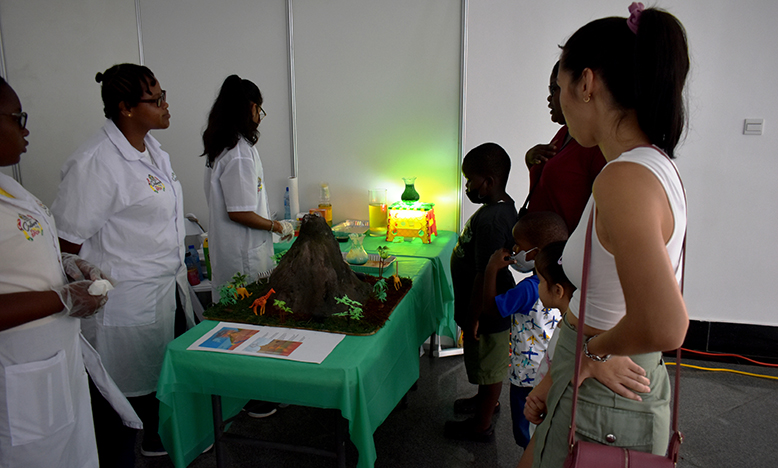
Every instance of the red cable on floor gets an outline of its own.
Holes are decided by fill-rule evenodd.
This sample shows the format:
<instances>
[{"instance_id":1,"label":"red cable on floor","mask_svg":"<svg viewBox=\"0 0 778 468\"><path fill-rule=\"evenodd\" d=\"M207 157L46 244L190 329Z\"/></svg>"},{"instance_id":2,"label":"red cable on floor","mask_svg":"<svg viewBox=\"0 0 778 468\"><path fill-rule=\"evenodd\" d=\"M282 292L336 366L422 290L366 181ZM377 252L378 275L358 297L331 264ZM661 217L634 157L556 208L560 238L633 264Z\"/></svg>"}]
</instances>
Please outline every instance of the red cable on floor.
<instances>
[{"instance_id":1,"label":"red cable on floor","mask_svg":"<svg viewBox=\"0 0 778 468\"><path fill-rule=\"evenodd\" d=\"M758 365L769 367L778 367L778 364L773 364L760 362L740 355L735 354L721 353L710 353L682 348L680 349L684 352L689 352L709 356L719 357L724 356L731 357L735 357L749 361Z\"/></svg>"}]
</instances>

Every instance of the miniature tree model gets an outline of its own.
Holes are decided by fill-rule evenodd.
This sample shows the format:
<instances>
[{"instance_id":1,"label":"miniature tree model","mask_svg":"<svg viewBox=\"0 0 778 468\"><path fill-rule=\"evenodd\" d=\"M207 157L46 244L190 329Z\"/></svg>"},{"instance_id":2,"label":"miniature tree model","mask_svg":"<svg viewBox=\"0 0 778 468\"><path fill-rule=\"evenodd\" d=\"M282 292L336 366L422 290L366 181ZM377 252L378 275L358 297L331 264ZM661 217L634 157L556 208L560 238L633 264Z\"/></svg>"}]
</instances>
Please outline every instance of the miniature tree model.
<instances>
[{"instance_id":1,"label":"miniature tree model","mask_svg":"<svg viewBox=\"0 0 778 468\"><path fill-rule=\"evenodd\" d=\"M349 310L345 311L345 312L333 314L335 316L345 316L351 319L358 320L362 319L363 315L362 304L356 301L352 300L346 296L344 296L339 298L335 298L337 303L345 305L349 307Z\"/></svg>"},{"instance_id":2,"label":"miniature tree model","mask_svg":"<svg viewBox=\"0 0 778 468\"><path fill-rule=\"evenodd\" d=\"M389 248L388 246L378 246L377 249L380 258L379 263L379 277L382 278L385 261L388 257L389 256L388 252Z\"/></svg>"}]
</instances>

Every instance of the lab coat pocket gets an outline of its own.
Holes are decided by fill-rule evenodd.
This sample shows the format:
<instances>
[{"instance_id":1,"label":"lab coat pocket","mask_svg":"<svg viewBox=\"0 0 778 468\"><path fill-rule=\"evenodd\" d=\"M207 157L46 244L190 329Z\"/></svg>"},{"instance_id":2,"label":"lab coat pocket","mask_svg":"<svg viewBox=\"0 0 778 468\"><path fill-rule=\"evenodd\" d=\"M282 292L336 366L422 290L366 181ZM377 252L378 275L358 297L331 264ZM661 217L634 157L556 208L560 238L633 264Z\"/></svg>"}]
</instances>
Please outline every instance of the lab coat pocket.
<instances>
[{"instance_id":1,"label":"lab coat pocket","mask_svg":"<svg viewBox=\"0 0 778 468\"><path fill-rule=\"evenodd\" d=\"M270 270L273 266L273 262L272 258L273 252L273 246L272 242L262 241L259 245L248 250L246 259L244 259L244 273L247 274L249 281L256 281L259 274Z\"/></svg>"},{"instance_id":2,"label":"lab coat pocket","mask_svg":"<svg viewBox=\"0 0 778 468\"><path fill-rule=\"evenodd\" d=\"M24 445L47 437L67 426L74 423L75 419L65 352L61 349L52 357L45 360L9 366L5 369L7 404L12 446Z\"/></svg>"},{"instance_id":3,"label":"lab coat pocket","mask_svg":"<svg viewBox=\"0 0 778 468\"><path fill-rule=\"evenodd\" d=\"M103 325L107 327L132 327L154 323L157 319L158 292L159 286L153 279L149 279L145 282L135 281L120 281L113 290L108 292L108 300L104 308L103 317Z\"/></svg>"}]
</instances>

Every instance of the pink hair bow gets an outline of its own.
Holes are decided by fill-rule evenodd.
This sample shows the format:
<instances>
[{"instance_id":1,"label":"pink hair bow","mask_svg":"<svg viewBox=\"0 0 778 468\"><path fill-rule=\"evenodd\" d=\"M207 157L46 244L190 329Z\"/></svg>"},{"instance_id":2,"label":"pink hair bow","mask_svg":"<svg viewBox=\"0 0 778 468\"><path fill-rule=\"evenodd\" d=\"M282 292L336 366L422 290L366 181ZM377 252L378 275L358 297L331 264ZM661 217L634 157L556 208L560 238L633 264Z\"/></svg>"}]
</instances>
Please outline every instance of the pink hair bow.
<instances>
[{"instance_id":1,"label":"pink hair bow","mask_svg":"<svg viewBox=\"0 0 778 468\"><path fill-rule=\"evenodd\" d=\"M628 8L630 15L627 20L627 24L630 30L635 34L637 34L639 24L641 15L644 9L644 4L640 2L633 2Z\"/></svg>"}]
</instances>

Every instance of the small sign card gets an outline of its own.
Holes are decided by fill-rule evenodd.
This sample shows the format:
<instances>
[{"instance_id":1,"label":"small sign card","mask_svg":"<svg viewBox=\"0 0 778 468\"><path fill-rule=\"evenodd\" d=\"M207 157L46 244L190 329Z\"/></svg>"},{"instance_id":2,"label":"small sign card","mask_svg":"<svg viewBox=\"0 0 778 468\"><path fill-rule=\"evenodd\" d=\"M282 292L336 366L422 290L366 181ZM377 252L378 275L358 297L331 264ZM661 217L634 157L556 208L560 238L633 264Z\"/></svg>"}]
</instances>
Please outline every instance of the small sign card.
<instances>
[{"instance_id":1,"label":"small sign card","mask_svg":"<svg viewBox=\"0 0 778 468\"><path fill-rule=\"evenodd\" d=\"M186 349L191 350L208 351L283 359L320 364L343 339L345 335L307 330L260 326L247 324L226 322L219 322L217 326L204 335Z\"/></svg>"}]
</instances>

